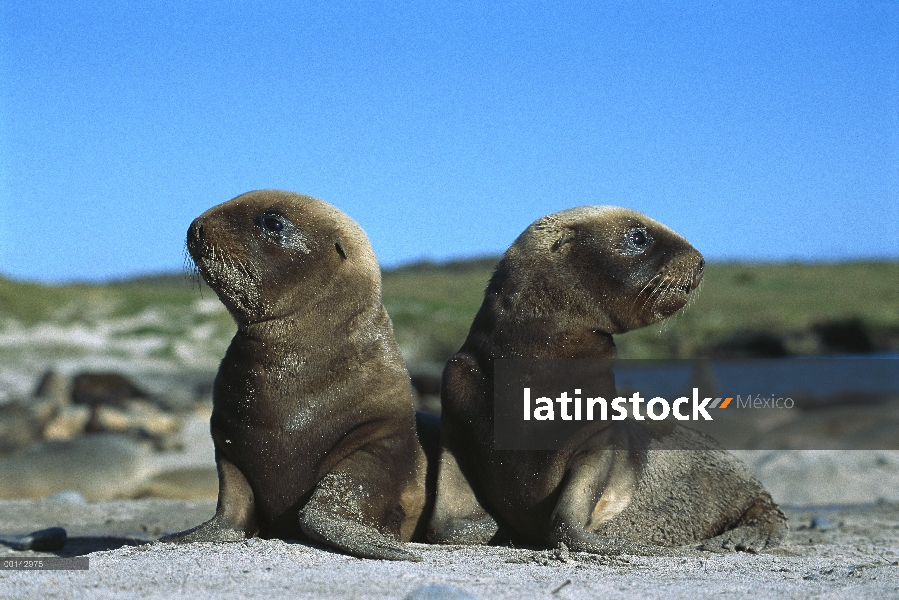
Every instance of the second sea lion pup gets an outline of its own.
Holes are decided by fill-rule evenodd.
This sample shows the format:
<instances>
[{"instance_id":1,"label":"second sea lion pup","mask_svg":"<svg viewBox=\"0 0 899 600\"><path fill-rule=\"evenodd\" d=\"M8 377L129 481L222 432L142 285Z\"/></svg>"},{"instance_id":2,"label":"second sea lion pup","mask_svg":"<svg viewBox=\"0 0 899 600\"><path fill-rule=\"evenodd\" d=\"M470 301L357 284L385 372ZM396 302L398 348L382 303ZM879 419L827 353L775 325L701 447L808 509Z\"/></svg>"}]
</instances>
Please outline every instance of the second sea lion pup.
<instances>
[{"instance_id":1,"label":"second sea lion pup","mask_svg":"<svg viewBox=\"0 0 899 600\"><path fill-rule=\"evenodd\" d=\"M704 262L701 255L680 235L642 214L618 207L586 206L554 213L536 221L520 235L497 265L464 345L448 362L443 374L441 439L436 502L427 537L436 543L477 544L506 538L520 544L553 545L564 543L571 550L605 554L656 554L679 553L672 547L702 542L701 549L759 551L778 542L786 530L786 519L769 495L738 460L703 434L668 422L646 423L629 419L602 426L572 447L557 451L516 451L494 449L494 360L502 358L555 359L611 359L617 353L611 336L661 321L682 308L701 279Z\"/></svg>"},{"instance_id":2,"label":"second sea lion pup","mask_svg":"<svg viewBox=\"0 0 899 600\"><path fill-rule=\"evenodd\" d=\"M392 324L382 304L379 267L365 232L347 215L321 200L283 191L266 190L247 193L203 213L188 229L187 247L196 267L230 312L239 327L215 377L211 426L220 485L216 516L193 529L163 538L165 542L234 541L258 535L286 539L309 539L364 558L417 559L405 546L419 527L425 500L425 456L416 437L410 382L393 334Z\"/></svg>"}]
</instances>

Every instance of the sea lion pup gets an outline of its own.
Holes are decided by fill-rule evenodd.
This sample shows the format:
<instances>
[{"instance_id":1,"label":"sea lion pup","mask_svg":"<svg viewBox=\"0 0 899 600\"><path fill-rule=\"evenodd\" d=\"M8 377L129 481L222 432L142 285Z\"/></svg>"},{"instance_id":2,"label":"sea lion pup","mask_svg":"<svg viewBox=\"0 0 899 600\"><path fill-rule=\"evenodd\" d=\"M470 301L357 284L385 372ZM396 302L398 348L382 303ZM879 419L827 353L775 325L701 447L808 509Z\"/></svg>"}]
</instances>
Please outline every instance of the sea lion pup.
<instances>
[{"instance_id":1,"label":"sea lion pup","mask_svg":"<svg viewBox=\"0 0 899 600\"><path fill-rule=\"evenodd\" d=\"M737 460L704 434L668 422L602 421L590 436L561 451L506 451L494 449L494 359L613 359L617 352L611 336L663 320L683 307L702 277L704 259L688 242L668 228L642 214L618 207L586 206L554 213L536 221L520 235L497 265L464 345L447 363L443 374L441 440L436 501L428 532L429 542L474 545L507 539L521 544L554 545L563 543L572 550L604 554L672 554L696 552L692 549L662 548L703 542L702 549L759 551L780 540L787 520L769 495ZM660 446L696 450L658 450Z\"/></svg>"},{"instance_id":2,"label":"sea lion pup","mask_svg":"<svg viewBox=\"0 0 899 600\"><path fill-rule=\"evenodd\" d=\"M247 193L205 212L188 228L187 247L196 267L236 320L238 329L222 361L214 385L211 427L219 479L218 504L214 518L195 528L163 538L162 542L233 541L255 536L313 540L361 557L418 560L404 545L417 531L423 538L426 458L416 436L410 382L381 299L381 280L378 264L365 232L343 212L320 200L286 191L265 190Z\"/></svg>"}]
</instances>

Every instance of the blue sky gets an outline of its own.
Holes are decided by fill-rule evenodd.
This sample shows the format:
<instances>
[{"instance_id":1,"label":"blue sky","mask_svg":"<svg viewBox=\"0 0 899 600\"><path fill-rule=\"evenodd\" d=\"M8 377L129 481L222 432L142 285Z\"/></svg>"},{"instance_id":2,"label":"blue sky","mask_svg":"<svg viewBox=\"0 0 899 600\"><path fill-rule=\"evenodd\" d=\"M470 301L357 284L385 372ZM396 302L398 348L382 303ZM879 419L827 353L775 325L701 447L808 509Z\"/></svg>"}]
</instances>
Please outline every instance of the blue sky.
<instances>
[{"instance_id":1,"label":"blue sky","mask_svg":"<svg viewBox=\"0 0 899 600\"><path fill-rule=\"evenodd\" d=\"M181 269L185 231L192 219L208 208L254 188L283 188L320 197L343 209L365 228L383 265L501 253L530 222L545 214L581 204L613 204L639 209L683 234L710 259L819 260L899 256L899 2L830 2L419 2L48 2L11 0L0 12L0 274L44 281L91 280Z\"/></svg>"}]
</instances>

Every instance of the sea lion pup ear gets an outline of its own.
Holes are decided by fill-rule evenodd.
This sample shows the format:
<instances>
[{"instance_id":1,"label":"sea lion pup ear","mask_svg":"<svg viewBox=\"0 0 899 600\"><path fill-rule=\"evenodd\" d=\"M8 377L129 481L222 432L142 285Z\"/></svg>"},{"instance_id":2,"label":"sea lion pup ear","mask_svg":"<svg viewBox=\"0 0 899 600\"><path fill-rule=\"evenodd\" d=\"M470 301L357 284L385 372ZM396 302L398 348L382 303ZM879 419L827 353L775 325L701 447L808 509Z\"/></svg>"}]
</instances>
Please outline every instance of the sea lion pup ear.
<instances>
[{"instance_id":1,"label":"sea lion pup ear","mask_svg":"<svg viewBox=\"0 0 899 600\"><path fill-rule=\"evenodd\" d=\"M558 251L562 246L570 242L575 241L577 233L574 229L566 228L559 238L555 241L551 247L551 251L554 252Z\"/></svg>"},{"instance_id":2,"label":"sea lion pup ear","mask_svg":"<svg viewBox=\"0 0 899 600\"><path fill-rule=\"evenodd\" d=\"M344 243L340 237L338 236L335 241L334 245L337 252L344 260L348 257L346 252Z\"/></svg>"}]
</instances>

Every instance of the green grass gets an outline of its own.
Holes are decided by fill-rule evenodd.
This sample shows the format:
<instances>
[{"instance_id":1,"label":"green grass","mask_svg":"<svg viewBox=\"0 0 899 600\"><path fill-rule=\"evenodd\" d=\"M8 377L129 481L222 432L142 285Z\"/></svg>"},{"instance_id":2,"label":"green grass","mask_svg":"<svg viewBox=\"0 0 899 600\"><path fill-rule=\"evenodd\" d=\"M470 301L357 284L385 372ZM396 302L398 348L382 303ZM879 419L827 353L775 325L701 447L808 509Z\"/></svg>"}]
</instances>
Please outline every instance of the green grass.
<instances>
[{"instance_id":1,"label":"green grass","mask_svg":"<svg viewBox=\"0 0 899 600\"><path fill-rule=\"evenodd\" d=\"M495 264L496 259L484 259L476 261L451 263L442 265L421 264L385 272L383 276L383 295L384 303L391 317L398 343L405 348L415 350L410 352L416 360L442 362L458 349L467 335L472 321L483 299L483 295Z\"/></svg>"},{"instance_id":2,"label":"green grass","mask_svg":"<svg viewBox=\"0 0 899 600\"><path fill-rule=\"evenodd\" d=\"M780 331L804 329L817 322L857 317L872 327L899 327L899 262L852 262L836 264L784 263L778 264L711 263L706 268L703 284L688 307L664 323L616 337L621 355L636 358L691 356L702 346L736 331ZM482 260L477 262L411 267L384 274L384 301L394 321L398 342L423 341L435 361L441 353L448 355L462 344L481 301L495 260Z\"/></svg>"},{"instance_id":3,"label":"green grass","mask_svg":"<svg viewBox=\"0 0 899 600\"><path fill-rule=\"evenodd\" d=\"M51 321L61 324L79 321L91 321L102 318L112 318L134 316L153 306L186 308L201 298L198 286L191 283L187 276L173 275L133 279L100 284L82 284L52 285L12 280L0 277L0 317L10 317L26 324ZM215 297L211 290L204 287L204 297Z\"/></svg>"},{"instance_id":4,"label":"green grass","mask_svg":"<svg viewBox=\"0 0 899 600\"><path fill-rule=\"evenodd\" d=\"M855 262L837 264L750 264L728 263L709 264L706 268L703 282L694 299L686 308L664 323L619 336L618 343L622 356L640 357L692 356L703 346L737 331L761 331L779 333L806 329L815 323L857 317L871 327L899 327L899 262Z\"/></svg>"},{"instance_id":5,"label":"green grass","mask_svg":"<svg viewBox=\"0 0 899 600\"><path fill-rule=\"evenodd\" d=\"M899 327L899 261L828 264L758 264L714 263L707 265L704 281L690 306L664 323L616 337L622 356L635 357L689 356L702 346L736 331L788 331L804 329L817 322L856 317L871 327ZM216 299L210 289L191 283L187 276L178 274L98 284L47 285L0 278L0 323L9 318L25 325L47 322L62 325L136 316L151 308L165 314L165 325L142 323L120 334L187 335L192 327L204 323L215 324L215 339L228 340L235 325L223 310L200 316L193 308L199 299ZM387 271L383 275L383 298L395 326L396 337L411 362L442 362L463 343L495 264L495 258L437 265L424 263Z\"/></svg>"}]
</instances>

